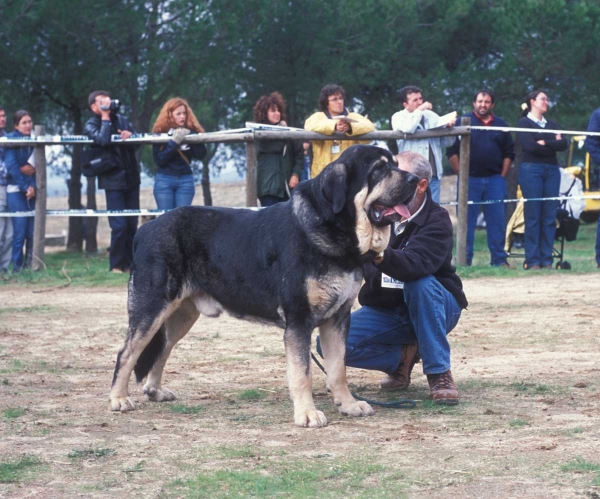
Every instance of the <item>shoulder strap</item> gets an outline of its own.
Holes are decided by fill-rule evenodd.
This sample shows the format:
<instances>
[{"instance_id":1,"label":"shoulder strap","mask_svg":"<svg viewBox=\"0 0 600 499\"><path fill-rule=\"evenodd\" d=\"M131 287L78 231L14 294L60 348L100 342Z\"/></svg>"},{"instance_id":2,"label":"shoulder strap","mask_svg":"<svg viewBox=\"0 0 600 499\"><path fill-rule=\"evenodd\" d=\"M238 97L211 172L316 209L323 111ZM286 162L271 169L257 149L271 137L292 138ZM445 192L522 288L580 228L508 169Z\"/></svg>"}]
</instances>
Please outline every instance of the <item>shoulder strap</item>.
<instances>
[{"instance_id":1,"label":"shoulder strap","mask_svg":"<svg viewBox=\"0 0 600 499\"><path fill-rule=\"evenodd\" d=\"M177 151L178 153L186 163L189 167L190 166L190 162L188 158L182 153L181 149L178 148Z\"/></svg>"}]
</instances>

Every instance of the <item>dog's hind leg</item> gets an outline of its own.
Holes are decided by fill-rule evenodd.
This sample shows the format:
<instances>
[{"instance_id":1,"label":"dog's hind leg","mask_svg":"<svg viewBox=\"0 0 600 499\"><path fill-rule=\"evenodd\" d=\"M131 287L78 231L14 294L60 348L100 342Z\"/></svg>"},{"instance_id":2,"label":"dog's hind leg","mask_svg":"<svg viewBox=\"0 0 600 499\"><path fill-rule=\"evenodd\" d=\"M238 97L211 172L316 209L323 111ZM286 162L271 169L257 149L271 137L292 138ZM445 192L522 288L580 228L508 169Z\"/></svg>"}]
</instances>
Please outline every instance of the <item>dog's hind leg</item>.
<instances>
[{"instance_id":1,"label":"dog's hind leg","mask_svg":"<svg viewBox=\"0 0 600 499\"><path fill-rule=\"evenodd\" d=\"M373 411L369 404L363 401L358 401L353 397L348 388L346 376L345 357L346 341L350 320L350 313L349 308L345 307L319 327L321 344L327 376L327 384L332 393L335 403L338 407L340 413L349 416L367 416L372 415Z\"/></svg>"},{"instance_id":2,"label":"dog's hind leg","mask_svg":"<svg viewBox=\"0 0 600 499\"><path fill-rule=\"evenodd\" d=\"M288 379L290 392L294 407L294 421L297 426L304 427L321 427L326 426L327 420L324 414L315 407L312 395L312 379L310 355L310 348L311 330L304 327L296 328L288 322L284 335Z\"/></svg>"},{"instance_id":3,"label":"dog's hind leg","mask_svg":"<svg viewBox=\"0 0 600 499\"><path fill-rule=\"evenodd\" d=\"M174 346L180 340L187 334L200 315L192 300L186 299L179 306L165 321L162 327L164 330L164 340L162 348L154 358L153 363L146 382L143 389L149 400L157 402L174 400L177 396L172 391L165 387L161 386L163 370Z\"/></svg>"}]
</instances>

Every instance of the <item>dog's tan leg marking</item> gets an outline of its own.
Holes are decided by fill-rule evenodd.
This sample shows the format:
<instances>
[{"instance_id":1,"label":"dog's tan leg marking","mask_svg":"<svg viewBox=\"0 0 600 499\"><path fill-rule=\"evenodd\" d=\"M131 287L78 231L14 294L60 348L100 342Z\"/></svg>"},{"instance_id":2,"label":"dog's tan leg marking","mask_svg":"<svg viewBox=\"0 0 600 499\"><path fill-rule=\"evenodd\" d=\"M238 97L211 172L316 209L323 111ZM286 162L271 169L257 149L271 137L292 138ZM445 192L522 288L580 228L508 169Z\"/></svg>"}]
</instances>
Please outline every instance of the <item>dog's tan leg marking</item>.
<instances>
[{"instance_id":1,"label":"dog's tan leg marking","mask_svg":"<svg viewBox=\"0 0 600 499\"><path fill-rule=\"evenodd\" d=\"M373 235L373 228L368 218L365 204L368 193L368 186L364 186L356 195L354 199L356 214L356 233L357 235L360 254L365 254L370 248Z\"/></svg>"},{"instance_id":2,"label":"dog's tan leg marking","mask_svg":"<svg viewBox=\"0 0 600 499\"><path fill-rule=\"evenodd\" d=\"M140 355L158 330L167 315L167 311L163 311L155 320L151 326L145 331L134 330L130 327L125 343L119 353L117 360L116 373L110 393L109 397L110 409L114 411L127 411L135 409L135 404L133 400L129 395L128 390L129 379Z\"/></svg>"},{"instance_id":3,"label":"dog's tan leg marking","mask_svg":"<svg viewBox=\"0 0 600 499\"><path fill-rule=\"evenodd\" d=\"M298 342L286 331L284 337L285 341L286 359L288 380L290 392L294 407L294 424L301 427L323 427L327 425L327 420L324 414L316 409L312 395L312 379L311 364L309 354L305 347Z\"/></svg>"},{"instance_id":4,"label":"dog's tan leg marking","mask_svg":"<svg viewBox=\"0 0 600 499\"><path fill-rule=\"evenodd\" d=\"M323 352L325 367L327 374L327 385L331 391L334 399L334 402L338 407L340 413L349 416L369 416L373 414L373 410L369 404L363 401L357 401L351 394L348 388L346 376L345 357L345 343L342 333L336 325L340 321L333 317L324 324L319 327L320 333L320 339Z\"/></svg>"},{"instance_id":5,"label":"dog's tan leg marking","mask_svg":"<svg viewBox=\"0 0 600 499\"><path fill-rule=\"evenodd\" d=\"M149 400L157 402L176 400L176 394L167 388L161 386L163 370L174 346L179 341L187 334L200 315L194 304L190 299L185 299L179 306L165 321L166 343L162 353L153 366L149 374L143 389Z\"/></svg>"}]
</instances>

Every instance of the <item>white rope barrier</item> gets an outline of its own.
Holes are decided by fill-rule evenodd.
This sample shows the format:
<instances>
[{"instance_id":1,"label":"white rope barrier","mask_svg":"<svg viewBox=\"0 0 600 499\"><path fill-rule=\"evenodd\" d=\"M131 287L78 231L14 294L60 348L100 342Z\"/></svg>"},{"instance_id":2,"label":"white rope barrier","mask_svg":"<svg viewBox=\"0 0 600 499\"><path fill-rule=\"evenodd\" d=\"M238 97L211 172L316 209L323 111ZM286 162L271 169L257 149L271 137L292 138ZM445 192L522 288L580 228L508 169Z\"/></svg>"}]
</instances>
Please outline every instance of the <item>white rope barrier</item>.
<instances>
[{"instance_id":1,"label":"white rope barrier","mask_svg":"<svg viewBox=\"0 0 600 499\"><path fill-rule=\"evenodd\" d=\"M93 210L83 209L81 210L48 210L45 216L52 217L100 217L105 216L109 217L120 216L131 216L160 215L165 213L170 210L147 209L131 210ZM595 195L587 196L562 196L543 198L522 198L499 200L475 201L468 201L467 204L472 205L478 205L519 202L548 201L565 201L582 199L589 200L600 200L600 195ZM0 218L25 217L30 217L34 216L34 211L12 212L0 212ZM235 207L232 209L248 209L257 211L263 208L258 207ZM451 202L438 203L443 206L454 206L459 203L455 201Z\"/></svg>"}]
</instances>

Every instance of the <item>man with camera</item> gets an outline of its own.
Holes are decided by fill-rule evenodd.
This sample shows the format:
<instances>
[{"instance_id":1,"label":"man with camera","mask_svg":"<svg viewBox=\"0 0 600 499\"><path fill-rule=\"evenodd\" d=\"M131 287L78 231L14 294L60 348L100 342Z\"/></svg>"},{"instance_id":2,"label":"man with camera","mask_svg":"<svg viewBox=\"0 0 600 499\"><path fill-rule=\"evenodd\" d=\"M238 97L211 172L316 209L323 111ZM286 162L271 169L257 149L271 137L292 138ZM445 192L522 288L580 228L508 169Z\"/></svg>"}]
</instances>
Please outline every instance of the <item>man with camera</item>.
<instances>
[{"instance_id":1,"label":"man with camera","mask_svg":"<svg viewBox=\"0 0 600 499\"><path fill-rule=\"evenodd\" d=\"M139 195L140 177L140 168L135 153L135 147L126 143L111 143L111 135L119 135L123 141L131 137L134 132L132 125L124 116L118 114L119 102L111 99L106 91L93 91L88 98L88 103L94 115L85 123L84 132L95 144L92 148L92 152L96 159L92 161L95 165L98 178L98 188L105 190L107 211L136 210L140 207ZM111 238L109 263L111 273L129 272L133 258L133 241L137 228L137 217L111 216L108 221L111 228Z\"/></svg>"}]
</instances>

